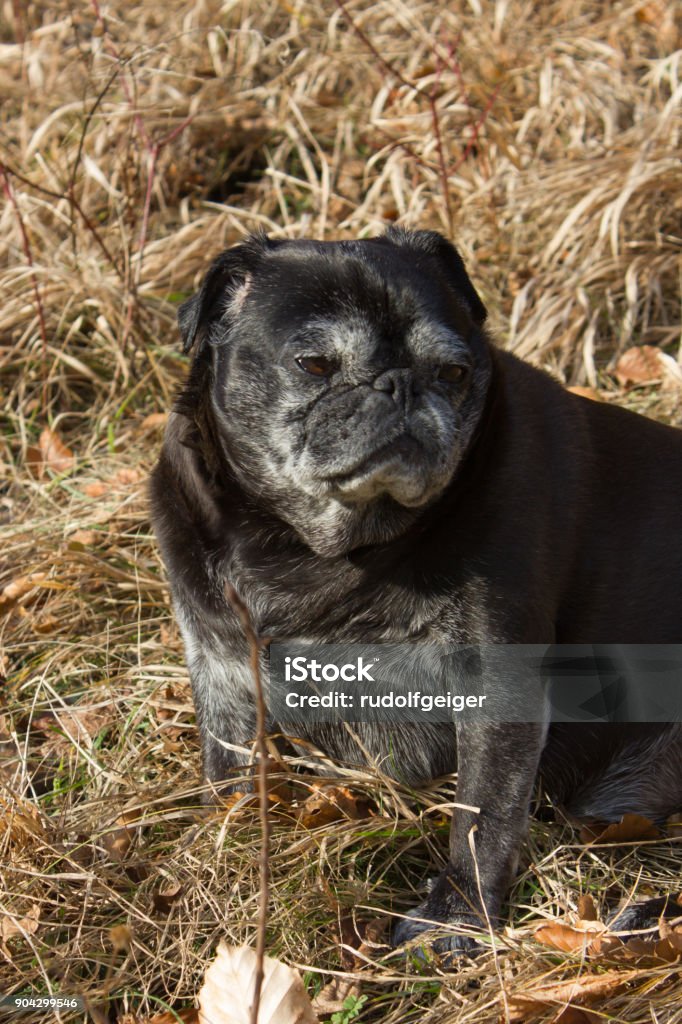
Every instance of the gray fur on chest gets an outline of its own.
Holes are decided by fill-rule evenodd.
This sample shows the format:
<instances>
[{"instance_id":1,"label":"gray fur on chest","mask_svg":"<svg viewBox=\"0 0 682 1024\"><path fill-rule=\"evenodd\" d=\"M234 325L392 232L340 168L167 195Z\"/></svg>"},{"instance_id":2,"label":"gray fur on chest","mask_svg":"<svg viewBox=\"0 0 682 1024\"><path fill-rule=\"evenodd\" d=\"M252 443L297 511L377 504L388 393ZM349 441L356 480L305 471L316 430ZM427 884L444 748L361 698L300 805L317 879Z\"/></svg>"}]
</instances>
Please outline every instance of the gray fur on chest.
<instances>
[{"instance_id":1,"label":"gray fur on chest","mask_svg":"<svg viewBox=\"0 0 682 1024\"><path fill-rule=\"evenodd\" d=\"M228 579L246 605L258 635L273 642L354 643L436 643L457 638L463 631L461 602L452 595L421 595L389 578L377 583L369 582L363 569L349 561L335 560L327 566L315 558L248 560L249 549L235 544L230 556L212 565L210 588L216 597ZM225 737L247 736L254 717L255 685L246 641L233 609L225 599L223 616L202 614L201 607L180 592L175 598L176 612L183 636L201 734L223 741ZM304 720L297 722L296 734L340 762L360 764L369 760L376 768L409 784L420 784L455 767L454 727L441 724L396 730L374 723L361 723L348 728L309 723ZM223 752L236 764L245 760L226 747ZM263 678L267 680L268 660L264 652L261 662ZM277 729L279 724L270 719L268 728Z\"/></svg>"}]
</instances>

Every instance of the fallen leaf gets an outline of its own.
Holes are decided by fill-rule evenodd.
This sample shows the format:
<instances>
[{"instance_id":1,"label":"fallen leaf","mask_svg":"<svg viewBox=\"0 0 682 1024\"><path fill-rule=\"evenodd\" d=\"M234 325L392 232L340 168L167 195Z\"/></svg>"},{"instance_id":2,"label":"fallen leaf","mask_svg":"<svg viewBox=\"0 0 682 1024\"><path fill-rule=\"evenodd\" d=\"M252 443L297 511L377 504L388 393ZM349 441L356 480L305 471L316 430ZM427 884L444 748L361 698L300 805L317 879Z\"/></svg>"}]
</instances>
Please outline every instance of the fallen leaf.
<instances>
[{"instance_id":1,"label":"fallen leaf","mask_svg":"<svg viewBox=\"0 0 682 1024\"><path fill-rule=\"evenodd\" d=\"M176 739L172 739L168 734L161 734L161 741L164 753L171 755L179 753L186 749L182 742Z\"/></svg>"},{"instance_id":2,"label":"fallen leaf","mask_svg":"<svg viewBox=\"0 0 682 1024\"><path fill-rule=\"evenodd\" d=\"M81 548L86 547L91 547L95 545L100 535L94 530L78 529L68 538L68 547L77 546Z\"/></svg>"},{"instance_id":3,"label":"fallen leaf","mask_svg":"<svg viewBox=\"0 0 682 1024\"><path fill-rule=\"evenodd\" d=\"M286 779L282 779L279 769L273 768L267 775L267 797L271 811L290 816L294 813L291 806L293 794L292 787ZM259 797L261 788L260 777L256 776L254 783L254 794Z\"/></svg>"},{"instance_id":4,"label":"fallen leaf","mask_svg":"<svg viewBox=\"0 0 682 1024\"><path fill-rule=\"evenodd\" d=\"M238 809L242 810L249 805L254 805L256 801L256 795L251 792L247 793L243 791L235 791L225 795L220 795L215 806L215 813L217 817L222 817L226 811L232 811L242 800L244 805Z\"/></svg>"},{"instance_id":5,"label":"fallen leaf","mask_svg":"<svg viewBox=\"0 0 682 1024\"><path fill-rule=\"evenodd\" d=\"M17 578L6 585L0 594L0 614L11 610L18 604L27 602L29 596L34 597L36 589L47 579L47 572L36 572Z\"/></svg>"},{"instance_id":6,"label":"fallen leaf","mask_svg":"<svg viewBox=\"0 0 682 1024\"><path fill-rule=\"evenodd\" d=\"M606 926L596 922L580 922L586 924L585 928L576 927L560 922L551 922L539 927L534 934L536 941L564 952L580 952L584 954L595 937L606 930Z\"/></svg>"},{"instance_id":7,"label":"fallen leaf","mask_svg":"<svg viewBox=\"0 0 682 1024\"><path fill-rule=\"evenodd\" d=\"M168 413L164 412L158 412L147 415L143 420L141 424L141 429L146 430L158 429L165 426L168 420Z\"/></svg>"},{"instance_id":8,"label":"fallen leaf","mask_svg":"<svg viewBox=\"0 0 682 1024\"><path fill-rule=\"evenodd\" d=\"M417 68L412 77L418 79L434 74L439 69L433 61L427 60Z\"/></svg>"},{"instance_id":9,"label":"fallen leaf","mask_svg":"<svg viewBox=\"0 0 682 1024\"><path fill-rule=\"evenodd\" d=\"M635 814L625 814L618 823L593 823L587 824L581 829L580 834L581 841L585 843L593 843L597 845L627 843L650 839L656 839L661 837L661 831L655 824L645 817Z\"/></svg>"},{"instance_id":10,"label":"fallen leaf","mask_svg":"<svg viewBox=\"0 0 682 1024\"><path fill-rule=\"evenodd\" d=\"M637 8L635 12L635 17L637 21L655 26L660 20L664 12L664 4L659 0L653 0L653 2L644 3Z\"/></svg>"},{"instance_id":11,"label":"fallen leaf","mask_svg":"<svg viewBox=\"0 0 682 1024\"><path fill-rule=\"evenodd\" d=\"M157 719L161 723L163 730L162 740L176 741L183 733L194 728L193 722L183 720L192 710L191 699L188 692L179 693L170 685L166 685L163 696L160 701L152 701Z\"/></svg>"},{"instance_id":12,"label":"fallen leaf","mask_svg":"<svg viewBox=\"0 0 682 1024\"><path fill-rule=\"evenodd\" d=\"M43 458L39 447L34 445L30 445L26 447L25 464L31 476L36 479L40 479L43 473Z\"/></svg>"},{"instance_id":13,"label":"fallen leaf","mask_svg":"<svg viewBox=\"0 0 682 1024\"><path fill-rule=\"evenodd\" d=\"M39 924L40 912L40 904L33 904L24 917L10 916L5 910L5 915L0 922L0 945L3 951L11 960L11 955L6 945L8 939L18 936L24 937L35 934Z\"/></svg>"},{"instance_id":14,"label":"fallen leaf","mask_svg":"<svg viewBox=\"0 0 682 1024\"><path fill-rule=\"evenodd\" d=\"M662 916L659 921L659 936L644 937L637 935L625 941L606 929L596 936L587 949L589 956L609 955L610 960L625 961L636 961L638 965L657 966L662 962L673 963L682 959L682 925L674 925ZM678 896L677 901L680 905L680 914L682 917L682 904ZM575 927L581 927L584 922L577 922Z\"/></svg>"},{"instance_id":15,"label":"fallen leaf","mask_svg":"<svg viewBox=\"0 0 682 1024\"><path fill-rule=\"evenodd\" d=\"M45 427L40 435L38 445L42 458L42 467L51 469L56 473L68 472L75 464L74 453L63 442L57 433L49 427Z\"/></svg>"},{"instance_id":16,"label":"fallen leaf","mask_svg":"<svg viewBox=\"0 0 682 1024\"><path fill-rule=\"evenodd\" d=\"M82 493L91 498L97 498L102 497L112 491L119 490L121 486L127 487L137 483L144 479L145 474L140 470L133 467L119 469L110 479L106 480L93 481L82 486L81 489Z\"/></svg>"},{"instance_id":17,"label":"fallen leaf","mask_svg":"<svg viewBox=\"0 0 682 1024\"><path fill-rule=\"evenodd\" d=\"M387 915L382 917L372 919L367 922L355 922L355 931L362 940L357 948L357 954L353 968L357 969L366 966L366 959L371 959L378 954L383 954L391 950L385 936L391 924L391 918Z\"/></svg>"},{"instance_id":18,"label":"fallen leaf","mask_svg":"<svg viewBox=\"0 0 682 1024\"><path fill-rule=\"evenodd\" d=\"M660 349L651 345L642 345L629 348L618 360L614 369L614 375L622 387L627 387L634 384L650 384L661 381L667 374Z\"/></svg>"},{"instance_id":19,"label":"fallen leaf","mask_svg":"<svg viewBox=\"0 0 682 1024\"><path fill-rule=\"evenodd\" d=\"M568 392L599 402L603 402L602 398L595 388L584 386L574 385L567 388Z\"/></svg>"},{"instance_id":20,"label":"fallen leaf","mask_svg":"<svg viewBox=\"0 0 682 1024\"><path fill-rule=\"evenodd\" d=\"M131 845L133 836L129 830L124 828L119 828L106 833L102 838L102 845L108 855L110 860L117 863L122 862L125 858Z\"/></svg>"},{"instance_id":21,"label":"fallen leaf","mask_svg":"<svg viewBox=\"0 0 682 1024\"><path fill-rule=\"evenodd\" d=\"M26 446L25 463L30 474L37 479L43 479L46 469L50 469L57 473L67 472L72 469L75 463L73 452L63 442L57 433L47 426L41 433L37 445Z\"/></svg>"},{"instance_id":22,"label":"fallen leaf","mask_svg":"<svg viewBox=\"0 0 682 1024\"><path fill-rule=\"evenodd\" d=\"M139 808L121 814L116 820L113 827L104 832L101 838L102 846L112 861L119 863L125 859L131 846L135 833L134 829L130 827L138 822L142 812Z\"/></svg>"},{"instance_id":23,"label":"fallen leaf","mask_svg":"<svg viewBox=\"0 0 682 1024\"><path fill-rule=\"evenodd\" d=\"M360 947L360 951L376 948L384 948L385 944L383 941L388 927L391 922L391 918L388 914L377 918L373 918L364 924L363 931L363 941Z\"/></svg>"},{"instance_id":24,"label":"fallen leaf","mask_svg":"<svg viewBox=\"0 0 682 1024\"><path fill-rule=\"evenodd\" d=\"M43 613L33 618L32 623L33 630L40 635L48 634L57 630L60 625L60 621L58 617L51 613Z\"/></svg>"},{"instance_id":25,"label":"fallen leaf","mask_svg":"<svg viewBox=\"0 0 682 1024\"><path fill-rule=\"evenodd\" d=\"M341 977L334 977L328 984L323 987L314 999L312 1004L315 1011L320 1015L326 1016L335 1013L343 1013L345 1000L352 996L358 997L360 993L360 985L358 981Z\"/></svg>"},{"instance_id":26,"label":"fallen leaf","mask_svg":"<svg viewBox=\"0 0 682 1024\"><path fill-rule=\"evenodd\" d=\"M199 1020L199 1011L195 1006L178 1010L170 1010L155 1014L143 1020L136 1018L130 1024L177 1024L179 1018L185 1024L198 1024ZM124 1024L120 1018L119 1019L119 1024Z\"/></svg>"},{"instance_id":27,"label":"fallen leaf","mask_svg":"<svg viewBox=\"0 0 682 1024\"><path fill-rule=\"evenodd\" d=\"M166 915L169 913L174 902L182 895L184 888L181 884L177 883L168 885L152 894L152 899L155 910L159 913Z\"/></svg>"},{"instance_id":28,"label":"fallen leaf","mask_svg":"<svg viewBox=\"0 0 682 1024\"><path fill-rule=\"evenodd\" d=\"M675 963L682 960L682 931L675 930L663 938L653 939L631 938L624 946L623 959L634 959L640 963L644 962L655 965L662 962L669 963Z\"/></svg>"},{"instance_id":29,"label":"fallen leaf","mask_svg":"<svg viewBox=\"0 0 682 1024\"><path fill-rule=\"evenodd\" d=\"M682 386L682 364L669 354L661 352L660 356L665 376L663 383L665 389L669 390L678 388Z\"/></svg>"},{"instance_id":30,"label":"fallen leaf","mask_svg":"<svg viewBox=\"0 0 682 1024\"><path fill-rule=\"evenodd\" d=\"M391 221L397 220L400 215L400 210L396 206L392 205L387 205L381 212L381 216L385 219Z\"/></svg>"},{"instance_id":31,"label":"fallen leaf","mask_svg":"<svg viewBox=\"0 0 682 1024\"><path fill-rule=\"evenodd\" d=\"M130 468L122 468L115 473L114 478L117 482L126 486L136 483L143 479L144 475L142 471L136 468L132 467Z\"/></svg>"},{"instance_id":32,"label":"fallen leaf","mask_svg":"<svg viewBox=\"0 0 682 1024\"><path fill-rule=\"evenodd\" d=\"M116 925L109 928L109 938L111 943L115 950L123 950L127 951L130 947L132 939L132 934L130 928L126 925Z\"/></svg>"},{"instance_id":33,"label":"fallen leaf","mask_svg":"<svg viewBox=\"0 0 682 1024\"><path fill-rule=\"evenodd\" d=\"M587 948L587 954L592 958L597 958L605 956L611 957L620 954L623 947L623 942L618 936L614 935L606 928L602 931L596 932L590 942Z\"/></svg>"},{"instance_id":34,"label":"fallen leaf","mask_svg":"<svg viewBox=\"0 0 682 1024\"><path fill-rule=\"evenodd\" d=\"M584 894L579 898L577 907L578 913L578 917L583 921L599 921L599 916L592 897L590 894Z\"/></svg>"},{"instance_id":35,"label":"fallen leaf","mask_svg":"<svg viewBox=\"0 0 682 1024\"><path fill-rule=\"evenodd\" d=\"M602 1015L589 1010L583 1009L573 1006L569 1006L562 1010L554 1020L553 1024L603 1024L604 1019Z\"/></svg>"},{"instance_id":36,"label":"fallen leaf","mask_svg":"<svg viewBox=\"0 0 682 1024\"><path fill-rule=\"evenodd\" d=\"M139 859L134 861L126 861L124 865L124 871L128 878L137 886L141 885L144 881L150 877L151 870L148 862Z\"/></svg>"},{"instance_id":37,"label":"fallen leaf","mask_svg":"<svg viewBox=\"0 0 682 1024\"><path fill-rule=\"evenodd\" d=\"M94 708L75 706L48 711L35 718L32 723L32 730L47 737L47 742L42 745L42 751L50 750L60 753L75 745L91 749L96 738L116 720L116 713L114 707Z\"/></svg>"},{"instance_id":38,"label":"fallen leaf","mask_svg":"<svg viewBox=\"0 0 682 1024\"><path fill-rule=\"evenodd\" d=\"M651 0L651 2L645 3L636 9L635 16L637 21L648 26L655 33L662 52L669 52L679 45L679 32L675 16L675 5L668 4L661 0Z\"/></svg>"},{"instance_id":39,"label":"fallen leaf","mask_svg":"<svg viewBox=\"0 0 682 1024\"><path fill-rule=\"evenodd\" d=\"M577 978L533 988L525 988L520 992L507 995L506 1002L509 1009L509 1024L520 1024L543 1014L550 1009L561 1006L565 1011L565 1004L574 1004L581 1006L586 1003L592 1003L611 995L623 988L631 981L639 976L639 971L610 971L599 974L583 974Z\"/></svg>"},{"instance_id":40,"label":"fallen leaf","mask_svg":"<svg viewBox=\"0 0 682 1024\"><path fill-rule=\"evenodd\" d=\"M351 790L346 787L327 785L317 783L312 785L310 794L304 802L298 812L299 821L307 828L313 828L343 819L359 820L369 816L371 805L366 798L356 796Z\"/></svg>"},{"instance_id":41,"label":"fallen leaf","mask_svg":"<svg viewBox=\"0 0 682 1024\"><path fill-rule=\"evenodd\" d=\"M6 796L0 791L0 813L2 817L5 837L12 844L20 848L31 842L37 837L42 837L45 831L44 824L37 807L29 801L22 798Z\"/></svg>"},{"instance_id":42,"label":"fallen leaf","mask_svg":"<svg viewBox=\"0 0 682 1024\"><path fill-rule=\"evenodd\" d=\"M339 914L338 923L338 929L334 928L338 942L342 964L346 970L352 971L362 964L362 959L355 954L362 942L362 936L363 926L356 919L355 915L351 913ZM327 881L322 880L324 889ZM333 895L330 890L329 895Z\"/></svg>"},{"instance_id":43,"label":"fallen leaf","mask_svg":"<svg viewBox=\"0 0 682 1024\"><path fill-rule=\"evenodd\" d=\"M110 486L102 481L96 481L83 485L81 488L82 493L91 498L95 498L102 497L110 491Z\"/></svg>"},{"instance_id":44,"label":"fallen leaf","mask_svg":"<svg viewBox=\"0 0 682 1024\"><path fill-rule=\"evenodd\" d=\"M674 936L682 935L682 924L674 925L662 915L659 921L659 931L661 938L665 939ZM682 918L682 896L678 895L671 903L675 908L676 918Z\"/></svg>"},{"instance_id":45,"label":"fallen leaf","mask_svg":"<svg viewBox=\"0 0 682 1024\"><path fill-rule=\"evenodd\" d=\"M249 1024L257 960L255 951L247 946L235 947L221 942L217 950L216 958L206 972L198 997L199 1007L199 1021L203 1024ZM263 978L258 1019L259 1024L319 1024L299 972L272 958L265 956L263 960Z\"/></svg>"},{"instance_id":46,"label":"fallen leaf","mask_svg":"<svg viewBox=\"0 0 682 1024\"><path fill-rule=\"evenodd\" d=\"M343 94L336 91L323 88L320 88L315 96L315 100L317 104L323 107L335 107L343 105Z\"/></svg>"}]
</instances>

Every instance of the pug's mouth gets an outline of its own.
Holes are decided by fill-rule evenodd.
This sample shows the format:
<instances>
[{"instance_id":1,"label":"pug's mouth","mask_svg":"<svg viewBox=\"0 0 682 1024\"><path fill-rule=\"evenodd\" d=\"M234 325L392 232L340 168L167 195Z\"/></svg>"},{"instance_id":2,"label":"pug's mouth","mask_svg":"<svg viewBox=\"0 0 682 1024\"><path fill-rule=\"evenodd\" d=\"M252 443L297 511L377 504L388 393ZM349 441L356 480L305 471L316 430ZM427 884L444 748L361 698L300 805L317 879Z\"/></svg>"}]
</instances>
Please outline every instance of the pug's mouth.
<instances>
[{"instance_id":1,"label":"pug's mouth","mask_svg":"<svg viewBox=\"0 0 682 1024\"><path fill-rule=\"evenodd\" d=\"M350 469L338 470L324 478L328 481L335 484L342 484L359 476L380 469L388 462L402 462L408 464L423 452L421 444L411 435L407 433L402 433L361 458Z\"/></svg>"},{"instance_id":2,"label":"pug's mouth","mask_svg":"<svg viewBox=\"0 0 682 1024\"><path fill-rule=\"evenodd\" d=\"M412 434L402 433L363 457L351 467L326 475L322 478L329 496L345 502L355 503L366 502L387 493L401 504L412 507L425 503L431 496L433 489L427 468L424 464L424 447Z\"/></svg>"}]
</instances>

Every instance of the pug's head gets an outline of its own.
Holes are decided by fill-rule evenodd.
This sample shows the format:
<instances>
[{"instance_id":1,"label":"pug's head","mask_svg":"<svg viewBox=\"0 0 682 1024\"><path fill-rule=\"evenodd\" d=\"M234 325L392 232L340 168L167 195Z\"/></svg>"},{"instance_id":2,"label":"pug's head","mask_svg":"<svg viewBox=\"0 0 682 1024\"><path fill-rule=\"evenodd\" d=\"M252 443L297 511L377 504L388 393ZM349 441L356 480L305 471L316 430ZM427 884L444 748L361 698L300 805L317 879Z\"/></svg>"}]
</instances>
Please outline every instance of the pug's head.
<instances>
[{"instance_id":1,"label":"pug's head","mask_svg":"<svg viewBox=\"0 0 682 1024\"><path fill-rule=\"evenodd\" d=\"M436 233L392 229L382 238L349 242L276 241L260 235L223 253L211 266L199 292L180 307L179 321L186 352L195 347L195 365L205 367L204 386L210 389L210 407L223 456L241 487L258 503L290 524L307 545L320 554L335 555L365 544L386 541L402 532L447 489L464 457L482 413L490 375L490 351L481 327L487 314L454 247Z\"/></svg>"}]
</instances>

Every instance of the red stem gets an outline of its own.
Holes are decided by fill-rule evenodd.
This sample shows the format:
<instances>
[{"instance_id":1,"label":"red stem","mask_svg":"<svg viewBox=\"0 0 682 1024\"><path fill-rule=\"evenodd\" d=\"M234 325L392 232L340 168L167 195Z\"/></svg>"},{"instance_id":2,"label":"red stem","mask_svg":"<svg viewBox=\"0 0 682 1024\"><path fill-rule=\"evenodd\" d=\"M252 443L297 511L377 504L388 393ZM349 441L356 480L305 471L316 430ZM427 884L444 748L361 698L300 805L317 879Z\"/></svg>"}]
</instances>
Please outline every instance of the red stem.
<instances>
[{"instance_id":1,"label":"red stem","mask_svg":"<svg viewBox=\"0 0 682 1024\"><path fill-rule=\"evenodd\" d=\"M36 306L42 342L43 356L43 362L46 358L48 339L43 307L29 239L21 213L9 181L8 173L4 163L0 163L0 175L2 179L2 186L4 195L14 210L21 234L23 250L27 263L30 268Z\"/></svg>"},{"instance_id":2,"label":"red stem","mask_svg":"<svg viewBox=\"0 0 682 1024\"><path fill-rule=\"evenodd\" d=\"M403 85L419 96L426 96L429 104L438 160L438 168L449 232L453 229L452 213L448 182L448 177L458 169L470 154L478 138L481 129L499 93L499 86L494 90L477 121L470 122L471 136L464 150L453 166L449 167L446 162L439 116L437 106L437 99L435 86L428 95L424 91L404 77L401 73L382 56L365 32L354 21L343 0L334 0L337 6L347 19L351 28L385 71L392 75ZM447 64L456 76L461 93L468 108L472 109L458 61L455 56L460 40L459 35L454 45L449 45ZM441 56L437 54L437 82L442 69ZM405 143L395 143L412 152Z\"/></svg>"}]
</instances>

